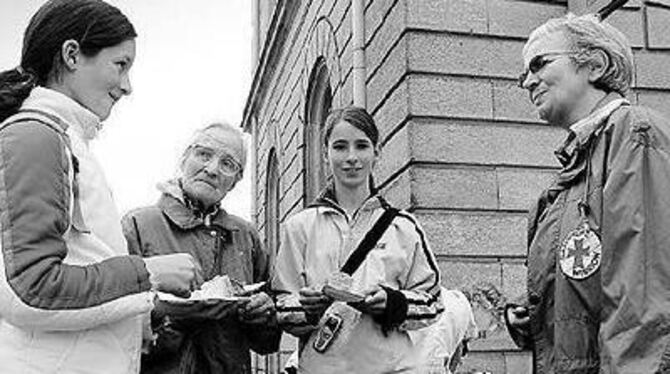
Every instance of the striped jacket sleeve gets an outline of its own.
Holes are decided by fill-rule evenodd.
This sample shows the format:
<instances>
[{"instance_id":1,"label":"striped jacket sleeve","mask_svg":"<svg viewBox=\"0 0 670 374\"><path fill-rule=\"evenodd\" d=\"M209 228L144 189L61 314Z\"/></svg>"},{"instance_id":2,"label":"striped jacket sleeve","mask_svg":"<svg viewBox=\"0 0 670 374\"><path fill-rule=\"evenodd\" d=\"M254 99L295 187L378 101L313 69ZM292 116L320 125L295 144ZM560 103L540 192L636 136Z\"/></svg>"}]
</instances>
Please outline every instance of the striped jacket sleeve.
<instances>
[{"instance_id":1,"label":"striped jacket sleeve","mask_svg":"<svg viewBox=\"0 0 670 374\"><path fill-rule=\"evenodd\" d=\"M136 256L122 256L85 266L69 265L63 262L69 250L64 236L70 228L70 216L71 190L69 154L62 138L54 129L36 122L24 122L8 126L0 131L0 228L2 252L0 259L0 315L13 325L38 330L80 330L119 320L151 310L152 303L149 293L150 286L148 273L141 258Z\"/></svg>"},{"instance_id":2,"label":"striped jacket sleeve","mask_svg":"<svg viewBox=\"0 0 670 374\"><path fill-rule=\"evenodd\" d=\"M436 260L429 246L423 229L413 216L401 210L396 220L401 228L398 232L398 239L401 245L411 251L410 262L402 278L404 285L399 291L406 301L406 317L400 321L398 329L403 330L416 330L432 324L436 321L444 308L440 296L440 276Z\"/></svg>"},{"instance_id":3,"label":"striped jacket sleeve","mask_svg":"<svg viewBox=\"0 0 670 374\"><path fill-rule=\"evenodd\" d=\"M271 282L273 290L277 296L277 318L280 325L283 330L297 337L306 336L316 329L316 320L313 324L308 321L299 301L298 291L305 286L305 264L304 264L306 240L298 220L289 218L282 227L280 246L277 256Z\"/></svg>"}]
</instances>

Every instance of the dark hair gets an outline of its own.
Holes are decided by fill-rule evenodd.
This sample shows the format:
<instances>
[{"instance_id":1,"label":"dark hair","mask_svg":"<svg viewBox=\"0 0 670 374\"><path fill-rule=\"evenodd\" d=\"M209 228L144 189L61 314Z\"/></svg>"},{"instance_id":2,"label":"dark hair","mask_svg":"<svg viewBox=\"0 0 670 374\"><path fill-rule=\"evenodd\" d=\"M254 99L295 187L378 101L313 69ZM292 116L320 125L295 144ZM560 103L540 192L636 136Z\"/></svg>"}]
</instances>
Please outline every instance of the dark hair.
<instances>
[{"instance_id":1,"label":"dark hair","mask_svg":"<svg viewBox=\"0 0 670 374\"><path fill-rule=\"evenodd\" d=\"M323 140L323 144L327 146L329 140L335 125L343 121L345 121L363 132L371 141L375 147L378 145L379 139L379 131L372 116L364 108L352 106L332 110L327 117L325 123L325 128Z\"/></svg>"},{"instance_id":2,"label":"dark hair","mask_svg":"<svg viewBox=\"0 0 670 374\"><path fill-rule=\"evenodd\" d=\"M58 77L62 62L60 53L63 43L68 40L74 40L78 42L82 53L86 56L94 56L102 49L114 46L137 36L135 29L125 15L117 8L100 0L49 0L33 16L24 34L21 62L18 68L0 73L0 122L16 112L34 86L47 84L50 79Z\"/></svg>"}]
</instances>

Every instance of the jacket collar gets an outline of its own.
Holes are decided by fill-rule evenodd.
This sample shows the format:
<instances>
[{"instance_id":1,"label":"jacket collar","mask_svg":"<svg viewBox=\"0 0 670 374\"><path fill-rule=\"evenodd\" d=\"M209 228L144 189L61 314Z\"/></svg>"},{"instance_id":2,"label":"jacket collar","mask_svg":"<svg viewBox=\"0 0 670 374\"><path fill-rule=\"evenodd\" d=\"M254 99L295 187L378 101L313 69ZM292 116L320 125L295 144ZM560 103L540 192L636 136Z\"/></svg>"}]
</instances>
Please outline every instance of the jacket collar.
<instances>
[{"instance_id":1,"label":"jacket collar","mask_svg":"<svg viewBox=\"0 0 670 374\"><path fill-rule=\"evenodd\" d=\"M592 139L598 136L603 127L603 125L612 113L620 107L624 105L630 105L629 101L620 96L618 93L610 93L598 104L591 114L570 126L568 137L565 142L554 152L559 161L564 167L569 164L578 151L585 149Z\"/></svg>"},{"instance_id":2,"label":"jacket collar","mask_svg":"<svg viewBox=\"0 0 670 374\"><path fill-rule=\"evenodd\" d=\"M324 188L316 199L307 207L324 207L331 211L335 211L346 216L346 212L339 204L336 197L334 184L331 182ZM381 196L374 191L373 191L371 195L366 199L357 211L358 212L369 210L373 210L381 207L386 209L390 207L390 204Z\"/></svg>"},{"instance_id":3,"label":"jacket collar","mask_svg":"<svg viewBox=\"0 0 670 374\"><path fill-rule=\"evenodd\" d=\"M30 109L43 111L58 118L70 126L86 141L94 139L102 126L99 117L66 95L54 90L39 86L36 86L31 92L22 105L22 109Z\"/></svg>"},{"instance_id":4,"label":"jacket collar","mask_svg":"<svg viewBox=\"0 0 670 374\"><path fill-rule=\"evenodd\" d=\"M196 213L194 210L188 207L181 185L177 179L173 179L162 183L159 183L157 187L162 194L157 205L171 221L180 228L185 230L192 229L198 226L207 226L214 225L230 231L236 231L239 229L234 220L230 217L226 211L219 206L212 213L204 215Z\"/></svg>"}]
</instances>

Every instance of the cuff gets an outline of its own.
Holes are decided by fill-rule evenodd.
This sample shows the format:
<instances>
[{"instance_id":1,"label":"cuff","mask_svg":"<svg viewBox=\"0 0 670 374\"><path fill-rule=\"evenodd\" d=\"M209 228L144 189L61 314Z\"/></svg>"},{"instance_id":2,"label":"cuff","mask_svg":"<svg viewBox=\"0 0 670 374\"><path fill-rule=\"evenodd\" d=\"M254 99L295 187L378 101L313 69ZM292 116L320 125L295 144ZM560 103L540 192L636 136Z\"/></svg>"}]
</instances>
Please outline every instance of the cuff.
<instances>
[{"instance_id":1,"label":"cuff","mask_svg":"<svg viewBox=\"0 0 670 374\"><path fill-rule=\"evenodd\" d=\"M531 342L529 331L512 326L509 321L508 314L508 310L519 306L521 306L517 304L506 304L504 308L503 314L506 326L510 336L516 345L523 349L532 349L532 340Z\"/></svg>"},{"instance_id":2,"label":"cuff","mask_svg":"<svg viewBox=\"0 0 670 374\"><path fill-rule=\"evenodd\" d=\"M136 269L138 282L138 287L140 292L152 290L152 286L150 280L150 274L146 267L146 265L142 257L135 255L128 255L129 259Z\"/></svg>"},{"instance_id":3,"label":"cuff","mask_svg":"<svg viewBox=\"0 0 670 374\"><path fill-rule=\"evenodd\" d=\"M375 321L381 325L384 336L392 329L397 327L407 318L408 306L407 300L404 294L400 291L381 286L386 293L387 297L385 310L383 314L375 317Z\"/></svg>"}]
</instances>

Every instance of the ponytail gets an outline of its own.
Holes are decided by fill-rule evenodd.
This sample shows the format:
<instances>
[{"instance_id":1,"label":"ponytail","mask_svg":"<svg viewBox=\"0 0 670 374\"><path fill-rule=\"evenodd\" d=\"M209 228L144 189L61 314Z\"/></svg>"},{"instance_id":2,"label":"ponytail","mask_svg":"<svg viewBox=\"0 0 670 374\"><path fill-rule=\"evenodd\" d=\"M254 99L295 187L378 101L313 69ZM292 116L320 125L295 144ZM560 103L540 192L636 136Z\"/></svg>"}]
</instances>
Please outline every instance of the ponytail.
<instances>
[{"instance_id":1,"label":"ponytail","mask_svg":"<svg viewBox=\"0 0 670 374\"><path fill-rule=\"evenodd\" d=\"M82 54L88 57L95 56L102 49L113 46L137 36L134 27L123 13L117 8L100 0L49 0L33 15L25 32L21 57L20 67L0 73L0 122L15 114L36 85L47 87L50 79L59 77L62 59L60 53L63 43L68 40L74 40L79 43Z\"/></svg>"},{"instance_id":2,"label":"ponytail","mask_svg":"<svg viewBox=\"0 0 670 374\"><path fill-rule=\"evenodd\" d=\"M36 77L29 72L25 72L21 67L6 71L0 73L0 123L17 112L23 102L29 95L36 84Z\"/></svg>"}]
</instances>

